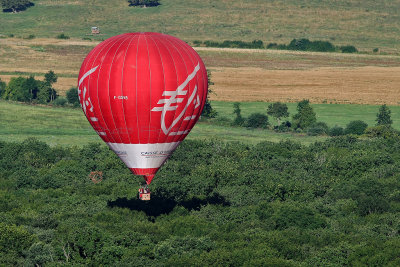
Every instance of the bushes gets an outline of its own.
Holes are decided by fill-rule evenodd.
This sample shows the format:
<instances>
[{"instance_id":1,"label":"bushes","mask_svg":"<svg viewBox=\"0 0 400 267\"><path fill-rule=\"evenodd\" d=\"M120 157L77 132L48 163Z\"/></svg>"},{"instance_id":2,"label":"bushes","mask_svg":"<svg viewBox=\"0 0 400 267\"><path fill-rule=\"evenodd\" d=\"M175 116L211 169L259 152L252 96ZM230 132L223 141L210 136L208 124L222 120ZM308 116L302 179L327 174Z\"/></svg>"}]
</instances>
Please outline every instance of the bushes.
<instances>
[{"instance_id":1,"label":"bushes","mask_svg":"<svg viewBox=\"0 0 400 267\"><path fill-rule=\"evenodd\" d=\"M222 42L208 41L201 42L201 41L196 40L196 45L200 45L202 44L207 47L211 47L230 48L242 48L259 49L263 49L264 47L264 43L260 40L254 40L251 42L240 41L236 41L226 40Z\"/></svg>"},{"instance_id":2,"label":"bushes","mask_svg":"<svg viewBox=\"0 0 400 267\"><path fill-rule=\"evenodd\" d=\"M78 107L80 104L79 100L78 89L76 87L72 87L67 91L66 96L67 99L69 104L71 104L75 107Z\"/></svg>"},{"instance_id":3,"label":"bushes","mask_svg":"<svg viewBox=\"0 0 400 267\"><path fill-rule=\"evenodd\" d=\"M315 41L311 41L308 39L302 38L304 39L293 39L288 45L284 44L270 43L267 45L267 49L293 50L302 51L328 52L340 51L343 53L354 53L358 52L357 48L351 45L337 47L328 41L321 41L319 40Z\"/></svg>"},{"instance_id":4,"label":"bushes","mask_svg":"<svg viewBox=\"0 0 400 267\"><path fill-rule=\"evenodd\" d=\"M354 53L358 52L357 48L351 45L346 45L348 46L341 46L340 49L342 53Z\"/></svg>"},{"instance_id":5,"label":"bushes","mask_svg":"<svg viewBox=\"0 0 400 267\"><path fill-rule=\"evenodd\" d=\"M338 136L351 134L356 135L362 135L365 131L368 125L364 122L359 120L350 122L345 128L336 125L330 129L325 122L316 122L316 115L309 101L310 100L303 100L297 103L297 113L292 117L292 121L287 121L280 124L280 118L288 116L287 105L279 102L268 105L267 114L275 117L279 124L270 128L277 132L287 132L291 131L299 133L303 132L311 136L327 135L332 136ZM241 116L240 102L236 102L234 105L234 109L233 113L237 116L233 118L232 126L242 126L250 128L262 128L266 129L270 124L267 116L261 113L253 113L247 119ZM379 137L390 138L400 133L389 128L379 127L377 128L371 128L368 132L367 137ZM390 126L391 120L390 115L390 111L385 105L381 106L377 115L377 121L383 125ZM230 119L224 118L221 120L218 118L212 122L217 122L221 125L227 125Z\"/></svg>"},{"instance_id":6,"label":"bushes","mask_svg":"<svg viewBox=\"0 0 400 267\"><path fill-rule=\"evenodd\" d=\"M304 51L327 52L334 52L339 51L343 53L354 53L358 52L357 48L352 45L341 46L337 47L328 41L320 41L322 40L311 41L305 38L300 39L294 39L288 44L284 44L270 43L265 46L262 40L254 40L251 42L226 40L222 42L213 41L209 40L206 41L194 40L193 43L196 46L216 47L225 48L239 48L262 49L266 48L269 49L289 50Z\"/></svg>"},{"instance_id":7,"label":"bushes","mask_svg":"<svg viewBox=\"0 0 400 267\"><path fill-rule=\"evenodd\" d=\"M352 134L359 135L363 134L366 129L368 126L366 122L359 120L355 120L357 121L352 121L346 126L345 131L344 129L345 134Z\"/></svg>"},{"instance_id":8,"label":"bushes","mask_svg":"<svg viewBox=\"0 0 400 267\"><path fill-rule=\"evenodd\" d=\"M236 116L232 124L234 126L242 126L245 122L245 120L241 115L240 103L239 102L235 102L233 105L234 109L233 114L237 115Z\"/></svg>"},{"instance_id":9,"label":"bushes","mask_svg":"<svg viewBox=\"0 0 400 267\"><path fill-rule=\"evenodd\" d=\"M390 126L386 125L377 125L379 126L371 127L367 128L365 131L365 135L370 138L387 138L385 139L397 137L399 136L399 131L397 131Z\"/></svg>"},{"instance_id":10,"label":"bushes","mask_svg":"<svg viewBox=\"0 0 400 267\"><path fill-rule=\"evenodd\" d=\"M67 103L67 99L63 98L64 97L60 97L58 98L51 103L55 106L65 106Z\"/></svg>"},{"instance_id":11,"label":"bushes","mask_svg":"<svg viewBox=\"0 0 400 267\"><path fill-rule=\"evenodd\" d=\"M159 0L128 0L129 4L129 6L137 6L144 7L148 6L153 7L151 6L156 6L160 5Z\"/></svg>"},{"instance_id":12,"label":"bushes","mask_svg":"<svg viewBox=\"0 0 400 267\"><path fill-rule=\"evenodd\" d=\"M312 51L321 52L333 52L335 51L335 47L330 42L326 41L311 41L307 39L293 39L286 48L289 50Z\"/></svg>"},{"instance_id":13,"label":"bushes","mask_svg":"<svg viewBox=\"0 0 400 267\"><path fill-rule=\"evenodd\" d=\"M283 122L282 121L281 125L277 126L274 126L274 130L277 132L289 132L291 130L291 126L292 126L291 122L287 121Z\"/></svg>"},{"instance_id":14,"label":"bushes","mask_svg":"<svg viewBox=\"0 0 400 267\"><path fill-rule=\"evenodd\" d=\"M314 136L328 134L329 130L329 129L326 123L322 122L316 122L318 123L314 123L310 128L308 128L307 134L311 136Z\"/></svg>"},{"instance_id":15,"label":"bushes","mask_svg":"<svg viewBox=\"0 0 400 267\"><path fill-rule=\"evenodd\" d=\"M71 38L63 33L60 34L55 37L58 39L69 39Z\"/></svg>"},{"instance_id":16,"label":"bushes","mask_svg":"<svg viewBox=\"0 0 400 267\"><path fill-rule=\"evenodd\" d=\"M268 122L268 118L266 115L259 113L252 113L248 118L246 122L246 127L251 128L267 128L269 124Z\"/></svg>"},{"instance_id":17,"label":"bushes","mask_svg":"<svg viewBox=\"0 0 400 267\"><path fill-rule=\"evenodd\" d=\"M332 136L339 136L344 135L344 131L343 127L337 126L332 127L329 131L329 135Z\"/></svg>"}]
</instances>

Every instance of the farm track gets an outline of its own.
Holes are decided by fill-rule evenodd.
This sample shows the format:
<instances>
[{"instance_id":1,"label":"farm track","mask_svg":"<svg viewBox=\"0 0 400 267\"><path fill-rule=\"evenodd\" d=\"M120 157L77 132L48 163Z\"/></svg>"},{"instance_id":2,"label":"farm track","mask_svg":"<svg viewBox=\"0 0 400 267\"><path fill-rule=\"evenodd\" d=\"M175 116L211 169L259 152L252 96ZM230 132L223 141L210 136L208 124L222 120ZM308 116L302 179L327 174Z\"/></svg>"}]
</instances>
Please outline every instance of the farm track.
<instances>
[{"instance_id":1,"label":"farm track","mask_svg":"<svg viewBox=\"0 0 400 267\"><path fill-rule=\"evenodd\" d=\"M212 100L227 101L272 101L295 102L305 98L309 99L314 103L343 103L400 105L399 83L400 57L395 55L346 54L288 51L196 47L198 51L211 71L214 84L211 88L216 93L210 96ZM71 87L76 86L76 79L81 63L86 55L98 42L85 41L76 39L66 40L41 38L30 40L14 38L0 39L0 78L8 82L11 77L17 76L21 73L31 73L40 78L49 70L53 70L61 76L55 86L62 96Z\"/></svg>"}]
</instances>

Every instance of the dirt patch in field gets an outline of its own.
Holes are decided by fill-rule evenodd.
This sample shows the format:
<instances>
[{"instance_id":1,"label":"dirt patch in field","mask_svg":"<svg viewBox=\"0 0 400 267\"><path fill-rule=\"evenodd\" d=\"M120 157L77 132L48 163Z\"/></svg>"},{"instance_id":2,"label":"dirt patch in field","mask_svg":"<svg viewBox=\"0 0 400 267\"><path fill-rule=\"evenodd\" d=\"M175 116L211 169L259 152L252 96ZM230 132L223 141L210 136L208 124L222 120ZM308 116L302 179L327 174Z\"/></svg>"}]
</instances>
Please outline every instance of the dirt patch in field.
<instances>
[{"instance_id":1,"label":"dirt patch in field","mask_svg":"<svg viewBox=\"0 0 400 267\"><path fill-rule=\"evenodd\" d=\"M226 101L269 101L296 102L303 99L309 99L314 103L346 103L369 104L385 104L396 105L400 104L400 67L361 67L359 68L319 68L308 70L267 70L259 68L214 68L212 72L212 80L214 84L211 88L216 94L211 95L211 100Z\"/></svg>"}]
</instances>

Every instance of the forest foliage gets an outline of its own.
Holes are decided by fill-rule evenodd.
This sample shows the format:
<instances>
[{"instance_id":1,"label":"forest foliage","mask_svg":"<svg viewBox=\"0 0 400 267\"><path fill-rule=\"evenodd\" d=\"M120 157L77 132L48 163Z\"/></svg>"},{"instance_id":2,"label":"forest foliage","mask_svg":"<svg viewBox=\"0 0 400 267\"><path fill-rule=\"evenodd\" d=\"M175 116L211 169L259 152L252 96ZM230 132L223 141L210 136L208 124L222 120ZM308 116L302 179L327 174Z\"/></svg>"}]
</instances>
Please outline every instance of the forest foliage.
<instances>
[{"instance_id":1,"label":"forest foliage","mask_svg":"<svg viewBox=\"0 0 400 267\"><path fill-rule=\"evenodd\" d=\"M21 143L0 143L0 265L39 265L54 266L59 264L136 266L140 265L161 266L170 265L343 266L399 266L400 232L400 137L362 139L351 136L341 136L307 146L287 141L279 143L264 142L251 146L240 143L227 143L208 140L183 142L159 172L151 185L152 198L150 202L139 201L136 196L141 177L133 176L112 151L100 144L89 144L83 147L51 147L34 139L28 139ZM102 171L102 182L94 183L88 177L92 171Z\"/></svg>"}]
</instances>

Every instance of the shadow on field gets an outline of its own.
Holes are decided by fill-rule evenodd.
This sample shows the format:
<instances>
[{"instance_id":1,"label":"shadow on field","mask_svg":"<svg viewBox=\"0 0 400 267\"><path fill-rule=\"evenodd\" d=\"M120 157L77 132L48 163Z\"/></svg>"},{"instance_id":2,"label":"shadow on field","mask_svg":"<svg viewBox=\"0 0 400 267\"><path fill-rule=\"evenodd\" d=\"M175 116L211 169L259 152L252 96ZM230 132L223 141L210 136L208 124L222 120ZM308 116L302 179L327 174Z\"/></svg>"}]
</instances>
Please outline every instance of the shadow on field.
<instances>
[{"instance_id":1,"label":"shadow on field","mask_svg":"<svg viewBox=\"0 0 400 267\"><path fill-rule=\"evenodd\" d=\"M141 211L145 212L147 216L155 218L163 214L168 214L177 206L181 206L185 208L190 211L193 210L200 210L202 206L209 204L213 205L217 205L230 206L230 202L226 201L224 197L218 194L215 194L204 199L200 199L195 197L189 200L183 201L178 202L171 198L166 198L155 195L152 194L150 201L143 201L136 198L131 199L123 198L119 198L114 201L109 201L108 206L112 208L115 207L128 208L131 210ZM148 219L153 221L155 220L150 218Z\"/></svg>"}]
</instances>

